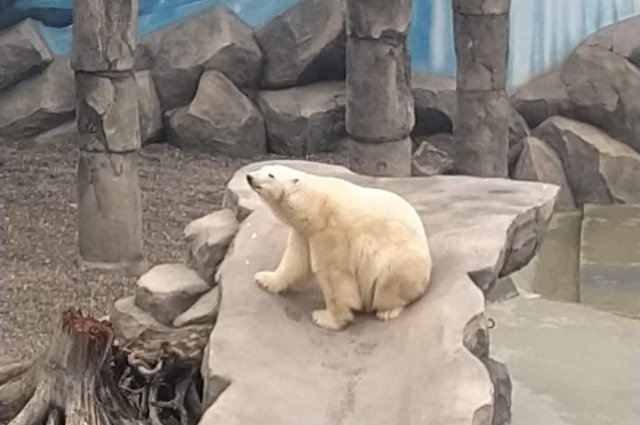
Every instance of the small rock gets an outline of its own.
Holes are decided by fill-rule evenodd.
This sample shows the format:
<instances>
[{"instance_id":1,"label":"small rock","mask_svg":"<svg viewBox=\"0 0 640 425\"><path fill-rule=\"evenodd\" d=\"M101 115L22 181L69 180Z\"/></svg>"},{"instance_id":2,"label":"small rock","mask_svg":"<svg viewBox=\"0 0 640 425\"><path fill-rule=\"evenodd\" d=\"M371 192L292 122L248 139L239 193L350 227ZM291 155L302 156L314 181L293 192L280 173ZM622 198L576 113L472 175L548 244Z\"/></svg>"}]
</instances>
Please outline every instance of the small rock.
<instances>
[{"instance_id":1,"label":"small rock","mask_svg":"<svg viewBox=\"0 0 640 425\"><path fill-rule=\"evenodd\" d=\"M211 69L202 75L195 98L187 107L180 108L169 114L169 141L184 149L210 153L220 153L233 156L252 157L250 156L266 153L266 135L264 123L261 113L251 100L244 95L231 81L220 72Z\"/></svg>"},{"instance_id":2,"label":"small rock","mask_svg":"<svg viewBox=\"0 0 640 425\"><path fill-rule=\"evenodd\" d=\"M504 301L515 297L519 295L518 289L510 276L506 276L498 279L496 283L493 287L489 289L485 296L486 300L490 303L494 303Z\"/></svg>"},{"instance_id":3,"label":"small rock","mask_svg":"<svg viewBox=\"0 0 640 425\"><path fill-rule=\"evenodd\" d=\"M26 19L18 24L0 33L0 74L0 90L5 88L38 72L45 68L53 59L53 55L49 49L40 32L38 23L31 19Z\"/></svg>"},{"instance_id":4,"label":"small rock","mask_svg":"<svg viewBox=\"0 0 640 425\"><path fill-rule=\"evenodd\" d=\"M344 121L345 117L345 82L322 82L288 89L261 91L258 96L258 102L266 124L270 152L296 156L336 150L346 136Z\"/></svg>"},{"instance_id":5,"label":"small rock","mask_svg":"<svg viewBox=\"0 0 640 425\"><path fill-rule=\"evenodd\" d=\"M132 341L136 339L145 331L149 329L163 329L165 326L152 317L149 313L136 306L134 296L123 298L116 301L110 315L110 322L112 323L116 337L121 342Z\"/></svg>"},{"instance_id":6,"label":"small rock","mask_svg":"<svg viewBox=\"0 0 640 425\"><path fill-rule=\"evenodd\" d=\"M417 176L429 176L443 174L450 172L453 168L453 161L446 152L437 148L427 141L423 141L413 155L412 162L412 175Z\"/></svg>"},{"instance_id":7,"label":"small rock","mask_svg":"<svg viewBox=\"0 0 640 425\"><path fill-rule=\"evenodd\" d=\"M77 125L75 120L70 120L52 129L46 131L36 136L34 139L35 145L40 145L49 144L54 145L64 143L74 144L79 142L78 137Z\"/></svg>"},{"instance_id":8,"label":"small rock","mask_svg":"<svg viewBox=\"0 0 640 425\"><path fill-rule=\"evenodd\" d=\"M303 85L322 80L343 80L345 76L345 6L343 0L302 0L255 32L256 39L265 55L265 63L261 83L263 88L274 89Z\"/></svg>"},{"instance_id":9,"label":"small rock","mask_svg":"<svg viewBox=\"0 0 640 425\"><path fill-rule=\"evenodd\" d=\"M547 142L559 155L563 163L568 182L577 204L592 203L606 204L611 203L631 203L640 202L640 154L624 144L616 140L597 128L587 124L556 116L548 119L533 131L534 136Z\"/></svg>"},{"instance_id":10,"label":"small rock","mask_svg":"<svg viewBox=\"0 0 640 425\"><path fill-rule=\"evenodd\" d=\"M163 109L167 110L187 104L193 99L202 71L215 69L223 73L239 87L253 87L257 84L262 64L262 54L254 38L252 29L225 6L217 6L198 14L164 30L156 57L152 59L153 65L152 71ZM146 53L153 56L153 42L147 45L151 47ZM141 56L138 61L145 62Z\"/></svg>"},{"instance_id":11,"label":"small rock","mask_svg":"<svg viewBox=\"0 0 640 425\"><path fill-rule=\"evenodd\" d=\"M140 122L140 135L142 143L148 143L156 140L162 132L163 128L163 120L162 109L153 79L150 71L137 71L135 75L137 86L137 98Z\"/></svg>"},{"instance_id":12,"label":"small rock","mask_svg":"<svg viewBox=\"0 0 640 425\"><path fill-rule=\"evenodd\" d=\"M546 142L534 137L526 137L522 143L523 148L514 170L512 177L517 180L536 181L547 183L556 184L561 188L554 207L554 211L570 211L576 209L575 202L567 181L562 161L556 152Z\"/></svg>"},{"instance_id":13,"label":"small rock","mask_svg":"<svg viewBox=\"0 0 640 425\"><path fill-rule=\"evenodd\" d=\"M217 316L221 298L220 286L216 286L201 296L192 306L173 321L173 327L179 327L198 324L214 323Z\"/></svg>"},{"instance_id":14,"label":"small rock","mask_svg":"<svg viewBox=\"0 0 640 425\"><path fill-rule=\"evenodd\" d=\"M453 120L455 119L457 108L456 83L454 78L447 76L434 75L421 72L412 72L412 94L414 99L415 111L415 125L412 132L413 137L430 135L440 133L451 133L453 128Z\"/></svg>"},{"instance_id":15,"label":"small rock","mask_svg":"<svg viewBox=\"0 0 640 425\"><path fill-rule=\"evenodd\" d=\"M135 305L149 313L158 321L166 325L171 325L174 320L188 309L198 298L202 294L209 290L210 286L193 270L182 264L162 264L154 267L138 279L135 297Z\"/></svg>"},{"instance_id":16,"label":"small rock","mask_svg":"<svg viewBox=\"0 0 640 425\"><path fill-rule=\"evenodd\" d=\"M35 75L12 86L0 93L0 138L17 139L34 136L57 126L74 118L75 102L75 94L74 77L70 67L68 57L57 57L41 74Z\"/></svg>"},{"instance_id":17,"label":"small rock","mask_svg":"<svg viewBox=\"0 0 640 425\"><path fill-rule=\"evenodd\" d=\"M239 228L239 224L233 212L228 209L223 209L200 218L188 224L184 230L184 234L189 247L187 265L198 272L201 277L212 286L215 272L217 267L224 257L228 248Z\"/></svg>"}]
</instances>

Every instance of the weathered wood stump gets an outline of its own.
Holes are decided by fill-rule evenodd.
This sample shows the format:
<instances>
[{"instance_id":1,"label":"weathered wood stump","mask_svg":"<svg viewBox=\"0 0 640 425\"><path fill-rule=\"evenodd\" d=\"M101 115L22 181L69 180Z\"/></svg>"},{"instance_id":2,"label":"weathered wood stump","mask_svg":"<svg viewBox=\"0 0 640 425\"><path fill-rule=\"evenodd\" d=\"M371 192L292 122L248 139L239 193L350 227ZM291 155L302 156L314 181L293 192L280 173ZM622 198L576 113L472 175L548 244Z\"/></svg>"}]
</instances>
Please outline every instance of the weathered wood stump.
<instances>
[{"instance_id":1,"label":"weathered wood stump","mask_svg":"<svg viewBox=\"0 0 640 425\"><path fill-rule=\"evenodd\" d=\"M202 325L164 331L148 331L134 341L116 342L111 324L85 316L77 309L69 309L64 312L46 353L32 361L24 361L0 367L0 421L10 421L8 425L68 425L75 424L102 425L170 424L191 425L198 421L202 413L202 383L198 371L211 326Z\"/></svg>"}]
</instances>

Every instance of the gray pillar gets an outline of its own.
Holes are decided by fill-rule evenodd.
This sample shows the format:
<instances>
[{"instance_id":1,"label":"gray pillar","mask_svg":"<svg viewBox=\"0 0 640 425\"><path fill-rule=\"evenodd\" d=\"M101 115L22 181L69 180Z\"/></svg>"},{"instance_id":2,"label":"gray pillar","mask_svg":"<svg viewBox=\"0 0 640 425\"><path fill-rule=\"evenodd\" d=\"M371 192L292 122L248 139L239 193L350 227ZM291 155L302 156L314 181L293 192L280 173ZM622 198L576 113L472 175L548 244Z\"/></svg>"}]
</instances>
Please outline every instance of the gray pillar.
<instances>
[{"instance_id":1,"label":"gray pillar","mask_svg":"<svg viewBox=\"0 0 640 425\"><path fill-rule=\"evenodd\" d=\"M86 267L112 270L134 275L142 273L147 267L143 247L141 200L136 159L141 144L135 79L133 69L137 35L138 0L74 0L74 20L71 65L75 72L76 98L76 116L80 145L80 151L77 174L79 256L81 264Z\"/></svg>"},{"instance_id":2,"label":"gray pillar","mask_svg":"<svg viewBox=\"0 0 640 425\"><path fill-rule=\"evenodd\" d=\"M510 0L453 0L454 22L454 34L457 63L457 79L458 115L454 125L454 137L460 148L460 157L456 158L459 171L464 174L491 177L508 177L508 138L509 102L505 91L507 70L509 35L509 20Z\"/></svg>"},{"instance_id":3,"label":"gray pillar","mask_svg":"<svg viewBox=\"0 0 640 425\"><path fill-rule=\"evenodd\" d=\"M407 40L411 20L412 0L347 0L346 97L346 125L351 169L358 173L381 176L411 176L411 141L409 137L415 123L413 98L411 91L411 71Z\"/></svg>"}]
</instances>

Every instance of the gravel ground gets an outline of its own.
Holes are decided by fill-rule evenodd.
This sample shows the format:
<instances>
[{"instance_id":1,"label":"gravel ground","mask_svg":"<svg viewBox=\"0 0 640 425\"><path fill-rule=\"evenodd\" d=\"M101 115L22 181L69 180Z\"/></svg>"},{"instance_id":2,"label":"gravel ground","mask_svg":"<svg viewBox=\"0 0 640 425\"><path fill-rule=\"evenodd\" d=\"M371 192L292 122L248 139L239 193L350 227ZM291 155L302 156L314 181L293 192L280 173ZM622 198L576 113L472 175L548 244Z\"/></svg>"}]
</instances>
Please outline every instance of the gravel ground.
<instances>
[{"instance_id":1,"label":"gravel ground","mask_svg":"<svg viewBox=\"0 0 640 425\"><path fill-rule=\"evenodd\" d=\"M77 250L75 220L76 207L75 176L77 153L75 147L65 143L23 147L0 145L0 184L2 200L0 279L0 361L33 356L47 346L49 334L61 311L71 305L78 306L98 317L108 313L115 300L132 292L136 280L96 271L81 270L74 265ZM238 168L252 161L184 152L165 144L147 145L142 151L139 163L143 205L144 235L148 259L152 264L180 261L184 258L185 247L182 240L182 231L187 223L220 207L226 182ZM340 154L324 154L307 158L314 161L345 164L346 158ZM279 158L273 155L255 159Z\"/></svg>"}]
</instances>

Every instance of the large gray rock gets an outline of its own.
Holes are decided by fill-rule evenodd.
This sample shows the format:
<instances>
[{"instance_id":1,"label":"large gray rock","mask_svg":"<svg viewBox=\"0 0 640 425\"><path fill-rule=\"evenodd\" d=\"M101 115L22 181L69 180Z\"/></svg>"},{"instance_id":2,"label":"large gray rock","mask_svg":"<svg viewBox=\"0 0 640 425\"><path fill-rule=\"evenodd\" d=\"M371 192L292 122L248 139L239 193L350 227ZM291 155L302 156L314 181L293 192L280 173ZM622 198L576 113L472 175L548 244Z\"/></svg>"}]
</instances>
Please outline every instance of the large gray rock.
<instances>
[{"instance_id":1,"label":"large gray rock","mask_svg":"<svg viewBox=\"0 0 640 425\"><path fill-rule=\"evenodd\" d=\"M593 126L557 116L548 119L533 131L533 135L547 142L559 155L562 160L569 185L578 205L586 203L631 203L640 201L640 154L624 144L612 138L602 131Z\"/></svg>"},{"instance_id":2,"label":"large gray rock","mask_svg":"<svg viewBox=\"0 0 640 425\"><path fill-rule=\"evenodd\" d=\"M74 79L68 57L57 57L42 73L21 81L0 93L0 139L18 139L33 136L55 127L73 118L75 106L75 94Z\"/></svg>"},{"instance_id":3,"label":"large gray rock","mask_svg":"<svg viewBox=\"0 0 640 425\"><path fill-rule=\"evenodd\" d=\"M162 330L167 328L155 319L146 311L135 305L135 297L131 296L130 297L122 298L116 301L110 315L109 319L113 327L115 335L120 343L134 341L147 330Z\"/></svg>"},{"instance_id":4,"label":"large gray rock","mask_svg":"<svg viewBox=\"0 0 640 425\"><path fill-rule=\"evenodd\" d=\"M525 119L531 128L535 128L550 116L559 115L571 118L575 116L573 106L565 85L563 81L561 71L557 69L548 72L534 79L521 87L519 87L512 97L512 103L517 110Z\"/></svg>"},{"instance_id":5,"label":"large gray rock","mask_svg":"<svg viewBox=\"0 0 640 425\"><path fill-rule=\"evenodd\" d=\"M255 32L255 37L265 55L265 61L261 84L263 88L275 89L303 85L322 80L340 80L345 78L345 6L343 0L302 0Z\"/></svg>"},{"instance_id":6,"label":"large gray rock","mask_svg":"<svg viewBox=\"0 0 640 425\"><path fill-rule=\"evenodd\" d=\"M53 59L53 55L49 49L40 32L37 22L31 19L25 19L20 23L1 32L0 33L0 67L0 90L1 90L44 69Z\"/></svg>"},{"instance_id":7,"label":"large gray rock","mask_svg":"<svg viewBox=\"0 0 640 425\"><path fill-rule=\"evenodd\" d=\"M344 332L329 332L316 327L310 319L310 311L323 303L318 287L305 284L287 295L275 296L259 289L252 279L255 271L276 267L285 246L287 230L267 209L246 184L246 173L264 165L257 163L240 169L230 181L224 201L241 215L254 211L242 224L234 243L234 252L222 262L220 273L223 297L216 327L211 336L204 366L206 404L215 401L205 414L201 423L269 424L384 423L419 424L427 419L431 425L468 424L487 425L491 423L493 385L486 368L466 347L463 336L468 324L484 314L484 296L468 272L495 281L499 276L524 265L536 250L550 216L557 187L538 183L453 176L376 179L355 174L342 167L297 161L281 161L286 165L319 174L340 177L360 184L386 188L402 195L415 206L425 223L434 261L433 281L427 293L396 320L384 323L368 316L361 316ZM486 346L476 344L479 353L486 351Z\"/></svg>"},{"instance_id":8,"label":"large gray rock","mask_svg":"<svg viewBox=\"0 0 640 425\"><path fill-rule=\"evenodd\" d=\"M552 149L546 142L534 137L527 137L522 141L523 148L511 178L519 180L536 181L554 184L561 188L554 209L557 211L570 211L576 208L575 202L567 181L562 162L557 152Z\"/></svg>"},{"instance_id":9,"label":"large gray rock","mask_svg":"<svg viewBox=\"0 0 640 425\"><path fill-rule=\"evenodd\" d=\"M247 97L226 77L220 72L213 70L205 72L200 80L196 96L190 104L173 112L169 119L169 140L181 148L189 150L211 153L220 153L235 156L250 156L266 153L266 138L264 122L261 113L251 100Z\"/></svg>"},{"instance_id":10,"label":"large gray rock","mask_svg":"<svg viewBox=\"0 0 640 425\"><path fill-rule=\"evenodd\" d=\"M154 141L161 135L163 128L163 117L161 105L151 73L147 70L135 72L135 78L137 86L137 100L140 122L140 136L142 144Z\"/></svg>"},{"instance_id":11,"label":"large gray rock","mask_svg":"<svg viewBox=\"0 0 640 425\"><path fill-rule=\"evenodd\" d=\"M435 75L414 71L412 74L412 95L414 99L415 115L415 125L412 131L412 137L416 137L441 133L451 133L457 112L456 82L454 77Z\"/></svg>"},{"instance_id":12,"label":"large gray rock","mask_svg":"<svg viewBox=\"0 0 640 425\"><path fill-rule=\"evenodd\" d=\"M590 36L581 43L581 46L599 46L624 57L637 66L640 66L640 35L637 30L640 23L640 16L636 15L621 21L616 22L605 27Z\"/></svg>"},{"instance_id":13,"label":"large gray rock","mask_svg":"<svg viewBox=\"0 0 640 425\"><path fill-rule=\"evenodd\" d=\"M262 63L262 54L254 38L252 29L225 6L217 6L213 8L189 18L164 30L158 45L156 56L153 60L152 70L163 109L167 110L188 104L194 97L200 76L204 70L214 69L223 73L239 87L252 87L256 85L259 77ZM153 54L153 48L149 51Z\"/></svg>"},{"instance_id":14,"label":"large gray rock","mask_svg":"<svg viewBox=\"0 0 640 425\"><path fill-rule=\"evenodd\" d=\"M180 327L199 324L214 324L218 313L221 300L221 295L220 286L216 286L201 296L187 310L176 318L173 322L173 327Z\"/></svg>"},{"instance_id":15,"label":"large gray rock","mask_svg":"<svg viewBox=\"0 0 640 425\"><path fill-rule=\"evenodd\" d=\"M191 222L185 227L184 234L188 247L188 254L187 265L194 270L208 283L212 286L217 267L224 257L230 244L238 230L238 223L234 214L229 209L223 209L212 213Z\"/></svg>"},{"instance_id":16,"label":"large gray rock","mask_svg":"<svg viewBox=\"0 0 640 425\"><path fill-rule=\"evenodd\" d=\"M584 46L577 49L569 58L563 67L563 79L568 94L573 104L575 115L580 121L586 122L601 128L617 139L640 152L640 70L623 57L601 46Z\"/></svg>"},{"instance_id":17,"label":"large gray rock","mask_svg":"<svg viewBox=\"0 0 640 425\"><path fill-rule=\"evenodd\" d=\"M299 156L314 153L336 150L346 136L344 121L345 117L345 111L344 82L318 82L310 85L279 90L261 91L258 96L258 103L264 118L267 130L269 150L274 153Z\"/></svg>"},{"instance_id":18,"label":"large gray rock","mask_svg":"<svg viewBox=\"0 0 640 425\"><path fill-rule=\"evenodd\" d=\"M145 311L151 314L155 320L165 325L171 325L175 319L187 310L201 295L210 290L210 286L193 270L182 264L163 264L155 266L138 279L135 295L135 305Z\"/></svg>"}]
</instances>

